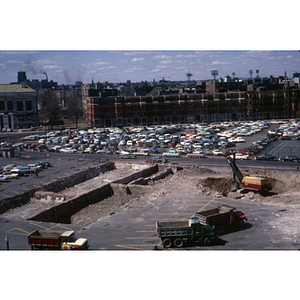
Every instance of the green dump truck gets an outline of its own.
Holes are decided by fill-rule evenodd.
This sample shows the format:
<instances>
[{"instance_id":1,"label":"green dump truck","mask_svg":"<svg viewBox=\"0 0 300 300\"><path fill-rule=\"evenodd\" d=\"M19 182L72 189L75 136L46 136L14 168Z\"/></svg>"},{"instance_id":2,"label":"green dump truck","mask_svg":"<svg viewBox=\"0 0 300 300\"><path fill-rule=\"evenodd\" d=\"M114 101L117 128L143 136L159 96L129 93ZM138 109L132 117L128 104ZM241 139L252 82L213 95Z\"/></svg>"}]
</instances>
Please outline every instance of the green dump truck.
<instances>
[{"instance_id":1,"label":"green dump truck","mask_svg":"<svg viewBox=\"0 0 300 300\"><path fill-rule=\"evenodd\" d=\"M199 243L204 245L209 246L213 245L218 238L215 228L211 226L204 226L200 224L198 218L192 218L182 221L173 221L169 222L165 221L161 222L156 222L156 230L157 236L161 238L163 247L167 248L174 247L181 248L187 244L194 243Z\"/></svg>"}]
</instances>

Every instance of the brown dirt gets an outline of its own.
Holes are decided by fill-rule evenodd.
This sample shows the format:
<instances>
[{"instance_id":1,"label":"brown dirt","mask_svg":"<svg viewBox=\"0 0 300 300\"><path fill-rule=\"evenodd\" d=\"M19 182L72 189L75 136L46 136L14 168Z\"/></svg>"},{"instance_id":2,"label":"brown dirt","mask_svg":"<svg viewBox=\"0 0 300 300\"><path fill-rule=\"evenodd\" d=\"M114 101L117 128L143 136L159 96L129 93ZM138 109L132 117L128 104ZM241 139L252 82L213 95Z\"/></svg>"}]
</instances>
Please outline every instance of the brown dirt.
<instances>
[{"instance_id":1,"label":"brown dirt","mask_svg":"<svg viewBox=\"0 0 300 300\"><path fill-rule=\"evenodd\" d=\"M72 217L72 223L83 226L91 223L104 216L115 213L120 208L132 208L131 202L138 199L145 194L155 196L159 196L164 194L181 195L187 193L210 195L214 197L225 197L231 199L239 199L239 201L248 201L270 205L280 206L283 208L291 208L290 210L294 215L290 216L286 213L284 218L276 219L277 224L292 226L288 222L289 218L298 219L298 212L300 208L300 193L299 189L300 179L300 175L287 174L276 172L256 171L252 171L243 172L244 175L257 175L269 177L272 181L272 189L268 195L264 196L253 192L243 193L240 191L232 192L231 189L232 174L223 173L215 169L209 169L198 166L181 166L182 170L166 177L166 178L151 182L148 186L141 188L141 190L136 189L130 194L123 192L116 193L112 197L105 199L98 203L89 206L83 209ZM22 210L24 214L24 206L9 213L11 217L22 218ZM296 232L299 229L290 227L290 231ZM44 201L38 200L34 200L39 202L44 205ZM107 174L106 176L113 175L115 174Z\"/></svg>"}]
</instances>

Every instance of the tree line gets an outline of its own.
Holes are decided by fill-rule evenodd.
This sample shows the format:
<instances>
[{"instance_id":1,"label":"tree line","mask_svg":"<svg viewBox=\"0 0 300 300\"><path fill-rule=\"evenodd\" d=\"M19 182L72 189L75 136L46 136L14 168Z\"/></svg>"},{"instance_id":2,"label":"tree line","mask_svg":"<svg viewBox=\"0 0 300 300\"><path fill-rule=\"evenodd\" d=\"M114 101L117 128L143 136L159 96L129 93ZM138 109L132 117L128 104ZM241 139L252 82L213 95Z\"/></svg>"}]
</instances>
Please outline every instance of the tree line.
<instances>
[{"instance_id":1,"label":"tree line","mask_svg":"<svg viewBox=\"0 0 300 300\"><path fill-rule=\"evenodd\" d=\"M44 90L39 92L38 96L39 118L40 124L51 128L51 131L55 125L63 125L62 118L65 117L72 119L75 124L76 128L78 127L78 122L80 118L83 114L82 101L81 94L77 93L66 93L63 98L52 90Z\"/></svg>"}]
</instances>

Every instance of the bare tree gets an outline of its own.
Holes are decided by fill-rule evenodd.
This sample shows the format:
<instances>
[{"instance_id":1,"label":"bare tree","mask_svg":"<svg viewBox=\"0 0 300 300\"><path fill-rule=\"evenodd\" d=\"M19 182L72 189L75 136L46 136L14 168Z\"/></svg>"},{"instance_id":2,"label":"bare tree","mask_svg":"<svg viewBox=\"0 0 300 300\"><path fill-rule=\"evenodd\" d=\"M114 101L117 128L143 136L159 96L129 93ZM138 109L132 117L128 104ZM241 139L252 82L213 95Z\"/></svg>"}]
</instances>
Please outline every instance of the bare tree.
<instances>
[{"instance_id":1,"label":"bare tree","mask_svg":"<svg viewBox=\"0 0 300 300\"><path fill-rule=\"evenodd\" d=\"M57 124L60 118L60 113L61 109L59 100L55 94L50 90L45 90L40 92L38 98L38 102L40 105L40 109L39 114L40 120L42 120L45 125L50 125L52 131L54 123L55 124Z\"/></svg>"},{"instance_id":2,"label":"bare tree","mask_svg":"<svg viewBox=\"0 0 300 300\"><path fill-rule=\"evenodd\" d=\"M72 93L67 96L67 112L68 116L75 122L76 129L78 126L78 122L79 118L83 115L82 101L80 96L79 95L75 93Z\"/></svg>"}]
</instances>

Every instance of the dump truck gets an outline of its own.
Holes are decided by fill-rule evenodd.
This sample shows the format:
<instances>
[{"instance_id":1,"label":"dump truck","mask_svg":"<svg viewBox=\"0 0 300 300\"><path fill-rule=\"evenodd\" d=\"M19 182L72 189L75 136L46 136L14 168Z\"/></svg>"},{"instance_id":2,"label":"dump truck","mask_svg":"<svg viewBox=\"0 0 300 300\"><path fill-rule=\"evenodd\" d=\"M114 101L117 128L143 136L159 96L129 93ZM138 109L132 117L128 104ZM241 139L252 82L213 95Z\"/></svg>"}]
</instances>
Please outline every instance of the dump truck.
<instances>
[{"instance_id":1,"label":"dump truck","mask_svg":"<svg viewBox=\"0 0 300 300\"><path fill-rule=\"evenodd\" d=\"M233 172L233 180L238 186L238 182L236 182L236 177L238 178L239 184L241 184L242 188L247 189L245 190L250 190L261 193L262 194L272 189L272 185L271 180L270 178L261 177L257 176L244 176L241 172L237 166L235 162L235 153L232 154L234 155L229 155L227 156L227 160L231 167Z\"/></svg>"},{"instance_id":2,"label":"dump truck","mask_svg":"<svg viewBox=\"0 0 300 300\"><path fill-rule=\"evenodd\" d=\"M180 248L184 246L189 243L199 243L204 245L209 246L213 245L218 238L215 227L207 226L202 226L197 218L189 218L188 220L178 221L166 221L156 222L156 232L158 237L161 238L163 247L168 248L173 247Z\"/></svg>"},{"instance_id":3,"label":"dump truck","mask_svg":"<svg viewBox=\"0 0 300 300\"><path fill-rule=\"evenodd\" d=\"M206 226L215 226L218 233L221 234L231 227L242 228L244 224L247 219L243 212L234 210L237 208L226 205L221 205L216 208L204 211L198 211L194 216L198 218L200 224Z\"/></svg>"},{"instance_id":4,"label":"dump truck","mask_svg":"<svg viewBox=\"0 0 300 300\"><path fill-rule=\"evenodd\" d=\"M50 249L57 250L83 250L88 249L89 243L87 239L83 238L75 238L75 231L71 230L61 232L51 231L43 231L36 229L28 235L28 243L31 247L32 250L36 249L45 250L45 249L50 250Z\"/></svg>"}]
</instances>

